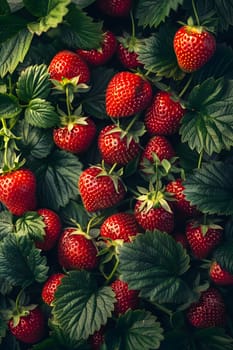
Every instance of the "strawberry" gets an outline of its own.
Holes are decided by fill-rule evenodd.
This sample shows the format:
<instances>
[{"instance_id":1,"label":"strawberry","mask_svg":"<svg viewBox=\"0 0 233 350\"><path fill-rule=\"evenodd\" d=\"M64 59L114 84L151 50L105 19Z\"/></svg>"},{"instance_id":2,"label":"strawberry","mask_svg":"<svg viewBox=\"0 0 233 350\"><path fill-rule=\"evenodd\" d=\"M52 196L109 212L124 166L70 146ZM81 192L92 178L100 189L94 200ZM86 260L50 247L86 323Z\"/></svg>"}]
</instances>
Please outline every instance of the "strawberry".
<instances>
[{"instance_id":1,"label":"strawberry","mask_svg":"<svg viewBox=\"0 0 233 350\"><path fill-rule=\"evenodd\" d=\"M58 258L60 265L64 268L69 270L72 269L84 269L91 270L97 267L98 261L97 254L97 250L95 245L92 240L83 232L75 228L66 228L63 232L59 240L58 245Z\"/></svg>"},{"instance_id":2,"label":"strawberry","mask_svg":"<svg viewBox=\"0 0 233 350\"><path fill-rule=\"evenodd\" d=\"M36 178L34 174L31 170L27 169L17 169L0 175L0 200L7 208L12 214L19 216L23 215L25 212L34 210L36 206Z\"/></svg>"},{"instance_id":3,"label":"strawberry","mask_svg":"<svg viewBox=\"0 0 233 350\"><path fill-rule=\"evenodd\" d=\"M55 245L57 241L61 231L62 226L61 221L58 215L53 211L49 209L43 208L40 209L36 211L42 217L45 224L45 233L44 240L35 242L36 247L42 249L43 251L47 251L53 248Z\"/></svg>"},{"instance_id":4,"label":"strawberry","mask_svg":"<svg viewBox=\"0 0 233 350\"><path fill-rule=\"evenodd\" d=\"M158 157L161 162L164 158L168 160L174 157L175 157L175 152L173 147L166 137L162 136L155 136L151 138L150 138L146 145L145 144L144 150L141 157L141 164L145 158L149 160L151 162L153 162L153 152Z\"/></svg>"},{"instance_id":5,"label":"strawberry","mask_svg":"<svg viewBox=\"0 0 233 350\"><path fill-rule=\"evenodd\" d=\"M93 212L111 207L120 202L124 198L126 191L125 187L119 175L113 173L111 168L108 172L104 167L96 165L97 166L92 166L84 170L81 174L79 178L78 185L79 190L85 209L89 212Z\"/></svg>"},{"instance_id":6,"label":"strawberry","mask_svg":"<svg viewBox=\"0 0 233 350\"><path fill-rule=\"evenodd\" d=\"M109 61L111 57L112 57L116 50L117 45L117 41L115 35L110 31L106 31L103 35L103 40L100 48L96 49L87 50L81 49L77 49L76 52L79 56L83 58L89 65L96 66L102 65Z\"/></svg>"},{"instance_id":7,"label":"strawberry","mask_svg":"<svg viewBox=\"0 0 233 350\"><path fill-rule=\"evenodd\" d=\"M214 36L209 32L205 30L205 28L200 26L184 25L176 32L173 41L173 45L179 67L184 71L190 73L199 69L207 63L210 59L214 53L216 49L216 41Z\"/></svg>"},{"instance_id":8,"label":"strawberry","mask_svg":"<svg viewBox=\"0 0 233 350\"><path fill-rule=\"evenodd\" d=\"M124 241L125 242L130 242L132 238L138 234L138 227L137 223L133 214L120 212L120 213L113 214L106 219L105 220L102 224L100 228L100 236L104 238L107 238L113 240L117 240L119 239Z\"/></svg>"},{"instance_id":9,"label":"strawberry","mask_svg":"<svg viewBox=\"0 0 233 350\"><path fill-rule=\"evenodd\" d=\"M171 135L177 133L179 129L181 120L185 113L185 109L181 106L180 102L172 99L172 94L164 91L159 91L154 97L152 103L148 108L146 112L145 119L145 125L148 132L152 135Z\"/></svg>"},{"instance_id":10,"label":"strawberry","mask_svg":"<svg viewBox=\"0 0 233 350\"><path fill-rule=\"evenodd\" d=\"M64 50L59 52L54 56L49 65L48 69L51 79L55 80L60 81L64 78L71 79L75 77L79 76L78 83L85 83L89 82L90 78L90 72L88 67L86 63L79 55L74 52L68 50Z\"/></svg>"},{"instance_id":11,"label":"strawberry","mask_svg":"<svg viewBox=\"0 0 233 350\"><path fill-rule=\"evenodd\" d=\"M195 257L199 259L203 259L207 257L213 250L221 241L222 237L222 227L215 225L201 225L198 221L192 220L187 224L186 229L186 236L190 246L191 250Z\"/></svg>"},{"instance_id":12,"label":"strawberry","mask_svg":"<svg viewBox=\"0 0 233 350\"><path fill-rule=\"evenodd\" d=\"M115 294L116 302L114 305L114 313L118 316L125 313L128 309L135 309L139 306L139 302L138 291L129 289L128 284L120 279L116 279L115 281L111 283L111 287Z\"/></svg>"},{"instance_id":13,"label":"strawberry","mask_svg":"<svg viewBox=\"0 0 233 350\"><path fill-rule=\"evenodd\" d=\"M54 273L56 274L52 274L47 280L43 286L41 296L43 301L48 305L52 305L52 303L54 300L54 296L58 286L61 284L62 280L62 278L66 275L62 273Z\"/></svg>"},{"instance_id":14,"label":"strawberry","mask_svg":"<svg viewBox=\"0 0 233 350\"><path fill-rule=\"evenodd\" d=\"M149 104L151 100L152 96L152 88L150 83L140 75L126 71L122 71L115 74L108 84L106 91L106 111L109 116L113 118L117 118L131 116L144 110Z\"/></svg>"},{"instance_id":15,"label":"strawberry","mask_svg":"<svg viewBox=\"0 0 233 350\"><path fill-rule=\"evenodd\" d=\"M97 0L97 4L99 8L104 14L115 17L123 17L128 15L132 7L132 0Z\"/></svg>"},{"instance_id":16,"label":"strawberry","mask_svg":"<svg viewBox=\"0 0 233 350\"><path fill-rule=\"evenodd\" d=\"M33 344L36 343L42 339L45 333L45 319L43 314L40 308L37 305L37 307L26 312L24 316L16 317L9 320L8 326L10 331L15 337L17 339L25 343ZM14 320L17 319L17 321Z\"/></svg>"},{"instance_id":17,"label":"strawberry","mask_svg":"<svg viewBox=\"0 0 233 350\"><path fill-rule=\"evenodd\" d=\"M226 313L224 301L221 295L217 289L212 287L203 292L202 291L199 301L194 303L188 308L187 313L187 319L194 327L198 328L221 327L225 325L226 319Z\"/></svg>"},{"instance_id":18,"label":"strawberry","mask_svg":"<svg viewBox=\"0 0 233 350\"><path fill-rule=\"evenodd\" d=\"M94 334L89 337L89 341L92 350L100 350L102 345L104 342L104 332L105 328L103 325L100 329L100 330L95 331Z\"/></svg>"},{"instance_id":19,"label":"strawberry","mask_svg":"<svg viewBox=\"0 0 233 350\"><path fill-rule=\"evenodd\" d=\"M124 35L120 37L118 37L118 41L119 41L117 48L117 56L119 60L124 67L128 69L135 69L142 66L144 65L139 61L138 56L138 55L135 51L138 43L138 39L133 35L127 34L129 33L124 33Z\"/></svg>"},{"instance_id":20,"label":"strawberry","mask_svg":"<svg viewBox=\"0 0 233 350\"><path fill-rule=\"evenodd\" d=\"M230 273L226 270L222 268L220 264L216 261L212 261L209 272L209 276L210 278L215 284L220 285L233 285L233 274Z\"/></svg>"}]
</instances>

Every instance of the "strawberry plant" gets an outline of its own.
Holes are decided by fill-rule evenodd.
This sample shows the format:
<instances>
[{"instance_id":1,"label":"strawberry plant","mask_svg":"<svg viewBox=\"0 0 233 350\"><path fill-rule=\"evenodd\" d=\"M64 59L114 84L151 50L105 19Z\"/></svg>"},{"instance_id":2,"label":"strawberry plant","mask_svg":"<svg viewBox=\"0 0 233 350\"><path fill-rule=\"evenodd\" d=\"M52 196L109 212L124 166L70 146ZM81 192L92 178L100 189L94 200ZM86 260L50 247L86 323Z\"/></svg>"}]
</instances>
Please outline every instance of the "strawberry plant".
<instances>
[{"instance_id":1,"label":"strawberry plant","mask_svg":"<svg viewBox=\"0 0 233 350\"><path fill-rule=\"evenodd\" d=\"M141 0L1 0L0 5L0 349L15 350L198 350L233 350L233 309L232 304L233 278L233 50L231 38L233 31L233 0L171 0L167 1Z\"/></svg>"}]
</instances>

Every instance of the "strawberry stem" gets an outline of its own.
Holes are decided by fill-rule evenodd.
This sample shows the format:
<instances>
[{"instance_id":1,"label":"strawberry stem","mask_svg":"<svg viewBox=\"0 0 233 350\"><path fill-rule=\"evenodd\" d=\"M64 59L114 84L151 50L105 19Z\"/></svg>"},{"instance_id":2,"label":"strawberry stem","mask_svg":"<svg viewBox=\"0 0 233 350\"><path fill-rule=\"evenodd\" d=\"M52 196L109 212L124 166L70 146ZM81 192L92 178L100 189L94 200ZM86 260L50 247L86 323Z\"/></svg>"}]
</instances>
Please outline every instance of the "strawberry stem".
<instances>
[{"instance_id":1,"label":"strawberry stem","mask_svg":"<svg viewBox=\"0 0 233 350\"><path fill-rule=\"evenodd\" d=\"M67 113L69 117L71 114L72 106L70 100L69 88L67 85L65 89L66 99L66 101Z\"/></svg>"},{"instance_id":2,"label":"strawberry stem","mask_svg":"<svg viewBox=\"0 0 233 350\"><path fill-rule=\"evenodd\" d=\"M181 91L178 96L181 97L184 95L190 85L191 82L193 77L191 74L188 80L185 85Z\"/></svg>"},{"instance_id":3,"label":"strawberry stem","mask_svg":"<svg viewBox=\"0 0 233 350\"><path fill-rule=\"evenodd\" d=\"M133 14L131 10L130 12L131 26L131 40L133 41L135 38L135 24Z\"/></svg>"},{"instance_id":4,"label":"strawberry stem","mask_svg":"<svg viewBox=\"0 0 233 350\"><path fill-rule=\"evenodd\" d=\"M192 4L193 10L197 25L200 26L200 21L198 16L197 9L195 3L195 2L196 1L192 0Z\"/></svg>"},{"instance_id":5,"label":"strawberry stem","mask_svg":"<svg viewBox=\"0 0 233 350\"><path fill-rule=\"evenodd\" d=\"M203 150L202 150L199 155L197 168L200 169L201 167L201 165L203 157Z\"/></svg>"},{"instance_id":6,"label":"strawberry stem","mask_svg":"<svg viewBox=\"0 0 233 350\"><path fill-rule=\"evenodd\" d=\"M124 130L124 134L127 134L130 130L134 124L137 120L139 116L139 114L136 114L128 125L126 129Z\"/></svg>"}]
</instances>

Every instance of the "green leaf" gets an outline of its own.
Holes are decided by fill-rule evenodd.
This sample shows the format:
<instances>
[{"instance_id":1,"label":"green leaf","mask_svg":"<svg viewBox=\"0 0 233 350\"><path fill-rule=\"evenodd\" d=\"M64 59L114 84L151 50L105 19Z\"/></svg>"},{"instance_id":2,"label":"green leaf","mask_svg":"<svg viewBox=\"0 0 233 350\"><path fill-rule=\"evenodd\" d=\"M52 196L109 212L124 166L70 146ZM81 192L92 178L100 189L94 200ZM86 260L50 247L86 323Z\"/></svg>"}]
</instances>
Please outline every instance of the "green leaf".
<instances>
[{"instance_id":1,"label":"green leaf","mask_svg":"<svg viewBox=\"0 0 233 350\"><path fill-rule=\"evenodd\" d=\"M216 8L216 12L219 18L219 25L221 30L227 30L230 25L233 25L233 1L231 0L214 0L215 8Z\"/></svg>"},{"instance_id":2,"label":"green leaf","mask_svg":"<svg viewBox=\"0 0 233 350\"><path fill-rule=\"evenodd\" d=\"M40 255L40 250L35 248L33 241L29 238L25 236L18 237L15 235L9 235L3 239L0 245L0 278L4 279L9 283L15 286L27 286L35 282L43 283L47 278L47 274L48 268L46 264L46 258Z\"/></svg>"},{"instance_id":3,"label":"green leaf","mask_svg":"<svg viewBox=\"0 0 233 350\"><path fill-rule=\"evenodd\" d=\"M0 93L0 108L1 118L2 118L6 119L13 118L19 114L20 114L21 110L18 99L12 95L9 95Z\"/></svg>"},{"instance_id":4,"label":"green leaf","mask_svg":"<svg viewBox=\"0 0 233 350\"><path fill-rule=\"evenodd\" d=\"M218 262L223 269L228 271L229 273L233 274L233 253L232 255L233 249L233 242L226 242L217 247L213 254L213 258Z\"/></svg>"},{"instance_id":5,"label":"green leaf","mask_svg":"<svg viewBox=\"0 0 233 350\"><path fill-rule=\"evenodd\" d=\"M23 235L30 237L34 240L43 240L43 239L45 235L45 229L46 225L44 222L43 218L36 212L26 212L22 217L18 218L15 224L17 234L22 236Z\"/></svg>"},{"instance_id":6,"label":"green leaf","mask_svg":"<svg viewBox=\"0 0 233 350\"><path fill-rule=\"evenodd\" d=\"M23 29L17 32L14 36L0 44L0 77L5 77L7 73L13 73L20 62L24 62L23 61L30 47L33 36L27 29Z\"/></svg>"},{"instance_id":7,"label":"green leaf","mask_svg":"<svg viewBox=\"0 0 233 350\"><path fill-rule=\"evenodd\" d=\"M117 321L115 327L111 331L107 333L105 342L108 350L112 350L116 349L121 350L145 350L158 349L163 338L163 330L160 324L157 320L156 316L152 315L149 311L141 310L128 310L125 314L120 316Z\"/></svg>"},{"instance_id":8,"label":"green leaf","mask_svg":"<svg viewBox=\"0 0 233 350\"><path fill-rule=\"evenodd\" d=\"M21 16L14 14L8 13L8 14L1 16L0 27L0 41L1 43L9 39L15 35L20 31L26 28L27 23L26 19Z\"/></svg>"},{"instance_id":9,"label":"green leaf","mask_svg":"<svg viewBox=\"0 0 233 350\"><path fill-rule=\"evenodd\" d=\"M217 79L209 78L201 84L194 87L190 93L188 100L189 106L189 111L183 116L182 123L180 130L181 138L182 142L188 142L189 147L193 150L195 149L198 153L204 151L211 156L214 152L219 153L224 149L229 150L233 143L233 120L232 116L233 112L233 104L232 100L233 92L233 81L224 81L224 79Z\"/></svg>"},{"instance_id":10,"label":"green leaf","mask_svg":"<svg viewBox=\"0 0 233 350\"><path fill-rule=\"evenodd\" d=\"M71 227L75 220L75 222L79 223L82 228L86 227L90 219L90 217L85 209L82 204L76 202L72 200L70 200L66 207L60 209L60 216L62 217L62 221Z\"/></svg>"},{"instance_id":11,"label":"green leaf","mask_svg":"<svg viewBox=\"0 0 233 350\"><path fill-rule=\"evenodd\" d=\"M96 280L91 274L85 271L71 271L63 280L61 285L57 289L55 296L54 307L52 311L54 317L59 323L64 331L68 334L70 338L78 340L81 339L86 339L103 325L106 324L108 317L110 317L114 307L115 298L114 297L114 293L109 286L98 287Z\"/></svg>"},{"instance_id":12,"label":"green leaf","mask_svg":"<svg viewBox=\"0 0 233 350\"><path fill-rule=\"evenodd\" d=\"M178 6L183 4L183 0L169 0L165 1L153 0L139 0L137 4L136 11L136 17L138 21L139 26L147 27L145 26L154 27L158 27L161 23L165 21L166 17L170 14L171 10L177 11Z\"/></svg>"},{"instance_id":13,"label":"green leaf","mask_svg":"<svg viewBox=\"0 0 233 350\"><path fill-rule=\"evenodd\" d=\"M197 348L203 350L207 349L216 350L232 350L233 346L233 338L227 334L225 329L223 328L212 327L212 328L201 329L195 330L193 336L197 345Z\"/></svg>"},{"instance_id":14,"label":"green leaf","mask_svg":"<svg viewBox=\"0 0 233 350\"><path fill-rule=\"evenodd\" d=\"M0 277L0 292L2 295L6 295L10 293L11 292L13 288L12 286L9 282L4 279L1 279Z\"/></svg>"},{"instance_id":15,"label":"green leaf","mask_svg":"<svg viewBox=\"0 0 233 350\"><path fill-rule=\"evenodd\" d=\"M47 66L43 64L39 65L31 66L22 71L19 78L17 82L17 86L16 91L19 99L25 102L30 102L30 100L38 98L45 99L47 98L51 90L51 84L49 79L49 75Z\"/></svg>"},{"instance_id":16,"label":"green leaf","mask_svg":"<svg viewBox=\"0 0 233 350\"><path fill-rule=\"evenodd\" d=\"M72 0L72 2L76 4L78 7L83 8L87 7L96 1L94 0Z\"/></svg>"},{"instance_id":17,"label":"green leaf","mask_svg":"<svg viewBox=\"0 0 233 350\"><path fill-rule=\"evenodd\" d=\"M36 98L32 100L31 100L28 105L25 111L25 120L30 124L37 127L42 128L50 128L58 124L59 120L59 116L56 112L54 107L50 102L40 98Z\"/></svg>"},{"instance_id":18,"label":"green leaf","mask_svg":"<svg viewBox=\"0 0 233 350\"><path fill-rule=\"evenodd\" d=\"M5 211L0 212L0 240L4 238L6 236L11 234L15 232L14 227L13 216L9 211L5 210Z\"/></svg>"},{"instance_id":19,"label":"green leaf","mask_svg":"<svg viewBox=\"0 0 233 350\"><path fill-rule=\"evenodd\" d=\"M136 236L136 238L131 244L125 244L119 248L120 252L120 272L122 275L122 279L128 283L130 288L140 291L140 296L153 302L164 303L182 303L189 294L189 288L181 277L189 268L189 257L183 247L175 242L173 238L167 234L159 231L155 231Z\"/></svg>"},{"instance_id":20,"label":"green leaf","mask_svg":"<svg viewBox=\"0 0 233 350\"><path fill-rule=\"evenodd\" d=\"M192 175L188 176L184 183L185 188L184 192L188 201L197 206L199 210L205 213L212 214L225 215L229 215L233 214L233 165L220 162L216 161L208 164L203 164L202 168L195 171Z\"/></svg>"},{"instance_id":21,"label":"green leaf","mask_svg":"<svg viewBox=\"0 0 233 350\"><path fill-rule=\"evenodd\" d=\"M31 12L34 16L39 17L38 21L29 23L28 27L31 32L40 35L44 32L46 32L51 28L56 28L59 24L63 22L64 17L68 12L68 5L70 4L70 0L40 0L40 3L36 0L24 0L24 3L29 12Z\"/></svg>"},{"instance_id":22,"label":"green leaf","mask_svg":"<svg viewBox=\"0 0 233 350\"><path fill-rule=\"evenodd\" d=\"M7 14L10 13L10 8L8 3L7 0L1 0L0 3L0 15L2 16Z\"/></svg>"}]
</instances>

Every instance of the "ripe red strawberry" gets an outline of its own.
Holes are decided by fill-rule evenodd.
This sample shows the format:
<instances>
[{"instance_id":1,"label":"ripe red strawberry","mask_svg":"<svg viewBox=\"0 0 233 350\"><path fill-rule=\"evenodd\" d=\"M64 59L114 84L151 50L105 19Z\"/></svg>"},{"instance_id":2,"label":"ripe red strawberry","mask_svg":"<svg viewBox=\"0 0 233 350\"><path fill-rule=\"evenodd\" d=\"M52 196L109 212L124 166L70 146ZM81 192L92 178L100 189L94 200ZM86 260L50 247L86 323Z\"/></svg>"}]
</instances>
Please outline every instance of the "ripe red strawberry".
<instances>
[{"instance_id":1,"label":"ripe red strawberry","mask_svg":"<svg viewBox=\"0 0 233 350\"><path fill-rule=\"evenodd\" d=\"M142 64L139 60L138 58L138 54L134 51L130 51L128 48L124 47L122 43L119 43L117 50L117 55L119 60L124 67L128 69L135 69L141 66L142 66Z\"/></svg>"},{"instance_id":2,"label":"ripe red strawberry","mask_svg":"<svg viewBox=\"0 0 233 350\"><path fill-rule=\"evenodd\" d=\"M220 228L212 228L211 225L202 225L192 220L187 224L186 229L186 236L189 243L191 249L195 257L199 259L203 259L207 257L213 250L221 241L222 237L222 231L224 231Z\"/></svg>"},{"instance_id":3,"label":"ripe red strawberry","mask_svg":"<svg viewBox=\"0 0 233 350\"><path fill-rule=\"evenodd\" d=\"M98 140L98 146L102 159L107 163L111 165L115 163L119 165L125 165L135 158L139 154L140 148L139 140L135 139L131 133L124 134L123 130L119 127L115 125L108 125L102 129L99 135Z\"/></svg>"},{"instance_id":4,"label":"ripe red strawberry","mask_svg":"<svg viewBox=\"0 0 233 350\"><path fill-rule=\"evenodd\" d=\"M15 338L25 343L33 344L36 343L42 339L45 333L45 319L43 314L40 308L38 307L28 311L28 314L24 316L21 316L15 324L14 319L11 319L8 324L9 329L11 333L15 336Z\"/></svg>"},{"instance_id":5,"label":"ripe red strawberry","mask_svg":"<svg viewBox=\"0 0 233 350\"><path fill-rule=\"evenodd\" d=\"M104 333L105 327L101 327L99 331L94 332L94 334L90 336L89 340L91 347L92 350L100 350L101 347L104 342Z\"/></svg>"},{"instance_id":6,"label":"ripe red strawberry","mask_svg":"<svg viewBox=\"0 0 233 350\"><path fill-rule=\"evenodd\" d=\"M53 130L53 138L54 142L59 148L67 151L72 153L79 154L84 152L88 150L94 139L96 132L96 126L92 119L88 117L81 117L76 119L74 123L59 127Z\"/></svg>"},{"instance_id":7,"label":"ripe red strawberry","mask_svg":"<svg viewBox=\"0 0 233 350\"><path fill-rule=\"evenodd\" d=\"M64 50L59 52L54 56L49 65L48 70L50 74L51 79L60 81L64 78L71 79L75 77L79 76L78 83L85 83L89 82L90 78L90 72L88 67L85 61L77 54L68 50Z\"/></svg>"},{"instance_id":8,"label":"ripe red strawberry","mask_svg":"<svg viewBox=\"0 0 233 350\"><path fill-rule=\"evenodd\" d=\"M223 269L219 263L216 262L218 261L213 261L211 264L209 274L210 279L216 284L219 285L233 285L233 274L229 273L227 270Z\"/></svg>"},{"instance_id":9,"label":"ripe red strawberry","mask_svg":"<svg viewBox=\"0 0 233 350\"><path fill-rule=\"evenodd\" d=\"M114 306L114 313L117 315L124 314L128 309L132 309L133 310L138 308L139 304L139 302L138 291L133 290L129 289L128 284L122 280L116 279L115 281L111 283L111 287L115 294L116 302Z\"/></svg>"},{"instance_id":10,"label":"ripe red strawberry","mask_svg":"<svg viewBox=\"0 0 233 350\"><path fill-rule=\"evenodd\" d=\"M43 286L41 295L42 299L46 304L51 305L54 300L54 296L58 286L61 284L62 280L62 278L66 275L62 273L54 273L56 274L52 274L47 280Z\"/></svg>"},{"instance_id":11,"label":"ripe red strawberry","mask_svg":"<svg viewBox=\"0 0 233 350\"><path fill-rule=\"evenodd\" d=\"M168 160L174 157L175 157L175 152L173 147L166 137L162 136L155 136L151 138L150 138L147 144L145 145L144 150L141 157L141 164L145 158L149 160L149 161L153 163L153 154L154 152L161 162L164 158Z\"/></svg>"},{"instance_id":12,"label":"ripe red strawberry","mask_svg":"<svg viewBox=\"0 0 233 350\"><path fill-rule=\"evenodd\" d=\"M171 98L172 94L164 91L159 91L154 97L152 103L148 108L146 112L145 120L145 124L146 128L151 135L170 135L174 134L178 132L180 126L180 122L185 113L185 109L181 105L179 101L175 101Z\"/></svg>"},{"instance_id":13,"label":"ripe red strawberry","mask_svg":"<svg viewBox=\"0 0 233 350\"><path fill-rule=\"evenodd\" d=\"M133 236L136 236L139 232L137 223L133 214L120 212L120 213L113 214L106 219L105 220L102 224L100 228L100 236L104 238L108 238L112 240L122 240L125 242L130 242Z\"/></svg>"},{"instance_id":14,"label":"ripe red strawberry","mask_svg":"<svg viewBox=\"0 0 233 350\"><path fill-rule=\"evenodd\" d=\"M108 84L106 91L106 112L110 117L117 118L131 116L144 110L149 104L151 100L152 96L152 88L150 83L140 75L126 71L122 71L115 74Z\"/></svg>"},{"instance_id":15,"label":"ripe red strawberry","mask_svg":"<svg viewBox=\"0 0 233 350\"><path fill-rule=\"evenodd\" d=\"M97 0L97 4L100 10L105 14L115 17L123 17L128 15L132 7L132 0Z\"/></svg>"},{"instance_id":16,"label":"ripe red strawberry","mask_svg":"<svg viewBox=\"0 0 233 350\"><path fill-rule=\"evenodd\" d=\"M27 212L35 209L36 205L36 178L34 174L31 170L27 169L19 169L0 175L0 200L7 208L11 213L15 215L20 216Z\"/></svg>"},{"instance_id":17,"label":"ripe red strawberry","mask_svg":"<svg viewBox=\"0 0 233 350\"><path fill-rule=\"evenodd\" d=\"M79 177L78 186L79 190L85 209L89 212L93 212L111 207L120 202L124 198L126 191L123 183L121 179L117 174L107 170L100 166L91 166L83 171Z\"/></svg>"},{"instance_id":18,"label":"ripe red strawberry","mask_svg":"<svg viewBox=\"0 0 233 350\"><path fill-rule=\"evenodd\" d=\"M72 269L85 269L89 270L93 269L97 266L98 262L97 253L97 249L95 245L91 239L86 237L84 233L79 231L75 228L68 228L64 230L59 240L58 247L58 258L60 265L64 268L69 270Z\"/></svg>"},{"instance_id":19,"label":"ripe red strawberry","mask_svg":"<svg viewBox=\"0 0 233 350\"><path fill-rule=\"evenodd\" d=\"M45 233L44 240L35 242L36 247L41 249L45 251L52 249L55 245L59 237L61 230L62 226L61 221L58 215L53 211L49 209L43 208L40 209L36 211L42 217L45 224Z\"/></svg>"},{"instance_id":20,"label":"ripe red strawberry","mask_svg":"<svg viewBox=\"0 0 233 350\"><path fill-rule=\"evenodd\" d=\"M115 35L110 31L106 31L103 35L103 40L100 48L96 49L87 50L81 49L76 50L76 53L81 57L89 64L93 66L97 66L105 64L112 57L116 50L117 45L117 41Z\"/></svg>"},{"instance_id":21,"label":"ripe red strawberry","mask_svg":"<svg viewBox=\"0 0 233 350\"><path fill-rule=\"evenodd\" d=\"M224 301L221 295L217 289L211 287L205 291L201 293L199 301L192 304L187 311L187 319L193 326L197 328L220 327L224 326L226 319L226 314Z\"/></svg>"},{"instance_id":22,"label":"ripe red strawberry","mask_svg":"<svg viewBox=\"0 0 233 350\"><path fill-rule=\"evenodd\" d=\"M174 37L173 43L174 49L179 67L184 71L189 73L197 70L207 63L214 53L216 49L216 41L213 35L200 26L193 26L185 25L180 28L176 33Z\"/></svg>"}]
</instances>

